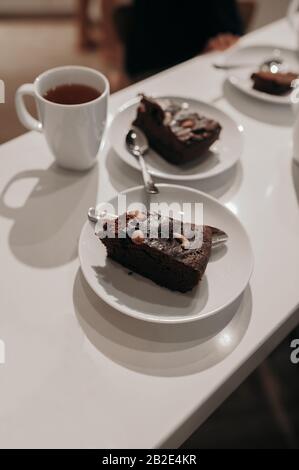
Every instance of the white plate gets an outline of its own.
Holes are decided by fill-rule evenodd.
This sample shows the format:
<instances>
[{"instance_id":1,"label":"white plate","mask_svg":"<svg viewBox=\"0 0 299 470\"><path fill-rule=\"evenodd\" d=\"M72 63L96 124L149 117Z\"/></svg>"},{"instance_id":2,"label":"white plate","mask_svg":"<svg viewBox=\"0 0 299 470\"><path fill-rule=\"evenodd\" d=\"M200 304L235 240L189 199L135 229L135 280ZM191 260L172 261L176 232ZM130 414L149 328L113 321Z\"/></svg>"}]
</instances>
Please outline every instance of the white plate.
<instances>
[{"instance_id":1,"label":"white plate","mask_svg":"<svg viewBox=\"0 0 299 470\"><path fill-rule=\"evenodd\" d=\"M152 175L165 179L180 181L187 181L205 179L220 174L236 164L243 150L243 143L242 126L238 126L229 116L222 111L211 105L191 98L167 96L159 98L167 98L179 103L188 102L190 106L190 111L202 114L219 122L222 127L220 138L212 147L209 152L209 156L202 161L195 162L182 166L171 165L152 149L146 154L146 160L149 170ZM138 104L141 98L137 98L125 104L120 108L115 116L110 128L110 141L119 157L126 163L132 167L140 171L140 169L137 159L128 152L125 145L125 140L126 134L130 128L136 116Z\"/></svg>"},{"instance_id":2,"label":"white plate","mask_svg":"<svg viewBox=\"0 0 299 470\"><path fill-rule=\"evenodd\" d=\"M137 274L128 275L128 270L117 263L107 258L105 246L97 239L94 233L94 225L87 221L82 230L79 243L79 256L84 277L96 294L108 304L121 312L141 320L162 323L183 323L201 319L217 314L239 297L249 282L253 266L253 255L248 237L242 225L233 213L213 198L196 190L175 185L159 184L160 194L153 196L152 202L165 202L169 204L174 202L185 203L193 202L203 203L203 211L204 223L219 227L228 233L229 239L226 247L222 247L218 250L214 249L205 274L200 284L190 292L185 294L170 291ZM146 203L146 195L143 187L136 187L122 193L127 195L127 204ZM117 208L116 197L110 201Z\"/></svg>"},{"instance_id":3,"label":"white plate","mask_svg":"<svg viewBox=\"0 0 299 470\"><path fill-rule=\"evenodd\" d=\"M244 63L257 64L246 68L235 69L228 72L229 76L228 78L231 84L248 95L270 103L287 105L291 104L290 94L282 96L277 96L255 90L252 88L253 83L250 77L252 73L258 70L261 63L274 56L276 50L280 50L280 56L283 60L283 65L287 70L299 73L299 56L295 50L288 49L271 46L249 46L251 47L235 48L232 53L228 53L223 61L224 64Z\"/></svg>"}]
</instances>

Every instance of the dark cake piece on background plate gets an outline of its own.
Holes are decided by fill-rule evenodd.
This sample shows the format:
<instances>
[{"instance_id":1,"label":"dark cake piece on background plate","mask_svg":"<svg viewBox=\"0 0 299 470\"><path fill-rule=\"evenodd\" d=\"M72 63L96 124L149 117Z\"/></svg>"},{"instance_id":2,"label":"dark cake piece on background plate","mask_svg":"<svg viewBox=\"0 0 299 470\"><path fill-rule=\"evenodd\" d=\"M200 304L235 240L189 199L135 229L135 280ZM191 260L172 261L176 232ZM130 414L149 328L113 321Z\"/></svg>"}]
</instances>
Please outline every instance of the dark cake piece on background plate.
<instances>
[{"instance_id":1,"label":"dark cake piece on background plate","mask_svg":"<svg viewBox=\"0 0 299 470\"><path fill-rule=\"evenodd\" d=\"M275 95L283 95L288 93L293 89L294 81L298 80L299 75L295 73L290 72L284 73L281 72L273 73L270 71L260 71L250 75L253 82L253 89L270 94Z\"/></svg>"},{"instance_id":2,"label":"dark cake piece on background plate","mask_svg":"<svg viewBox=\"0 0 299 470\"><path fill-rule=\"evenodd\" d=\"M206 269L210 257L212 242L212 234L215 229L208 226L199 227L192 224L186 224L156 213L145 213L138 211L134 211L125 214L113 220L103 220L102 229L97 235L106 248L108 256L130 270L149 278L157 284L174 291L187 292L194 288L202 278Z\"/></svg>"},{"instance_id":3,"label":"dark cake piece on background plate","mask_svg":"<svg viewBox=\"0 0 299 470\"><path fill-rule=\"evenodd\" d=\"M181 165L202 158L207 152L214 142L219 139L221 128L220 124L216 121L184 109L175 103L163 98L157 99L149 98L142 95L136 118L133 125L141 129L145 134L151 147L162 157L170 163L177 165Z\"/></svg>"}]
</instances>

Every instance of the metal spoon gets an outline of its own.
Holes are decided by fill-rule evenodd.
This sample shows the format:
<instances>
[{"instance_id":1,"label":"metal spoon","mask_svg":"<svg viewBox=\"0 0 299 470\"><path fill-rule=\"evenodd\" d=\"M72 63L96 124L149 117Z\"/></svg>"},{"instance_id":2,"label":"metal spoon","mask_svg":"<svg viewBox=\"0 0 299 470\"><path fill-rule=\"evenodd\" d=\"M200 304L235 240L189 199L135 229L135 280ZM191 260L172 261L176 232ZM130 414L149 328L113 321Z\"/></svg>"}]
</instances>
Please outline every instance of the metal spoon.
<instances>
[{"instance_id":1,"label":"metal spoon","mask_svg":"<svg viewBox=\"0 0 299 470\"><path fill-rule=\"evenodd\" d=\"M87 214L88 216L88 218L91 222L96 223L101 219L105 217L112 218L116 219L118 216L116 215L107 213L107 211L102 211L98 212L95 207L90 207Z\"/></svg>"},{"instance_id":2,"label":"metal spoon","mask_svg":"<svg viewBox=\"0 0 299 470\"><path fill-rule=\"evenodd\" d=\"M282 70L281 69L284 61L277 56L264 61L260 66L260 70L263 71L269 71L273 73L277 73Z\"/></svg>"},{"instance_id":3,"label":"metal spoon","mask_svg":"<svg viewBox=\"0 0 299 470\"><path fill-rule=\"evenodd\" d=\"M251 63L241 63L229 64L213 63L213 67L216 69L221 70L229 70L243 68L250 68L255 66L255 64Z\"/></svg>"},{"instance_id":4,"label":"metal spoon","mask_svg":"<svg viewBox=\"0 0 299 470\"><path fill-rule=\"evenodd\" d=\"M266 60L260 64L259 69L262 71L270 71L273 73L277 73L281 68L283 64L283 60L278 56L278 52L276 55ZM214 63L213 66L214 68L222 70L227 70L250 67L255 67L256 65L257 64L249 63L245 63L225 64Z\"/></svg>"},{"instance_id":5,"label":"metal spoon","mask_svg":"<svg viewBox=\"0 0 299 470\"><path fill-rule=\"evenodd\" d=\"M212 231L212 248L220 247L221 246L227 242L229 237L228 236L225 232L217 228L213 227L211 227Z\"/></svg>"},{"instance_id":6,"label":"metal spoon","mask_svg":"<svg viewBox=\"0 0 299 470\"><path fill-rule=\"evenodd\" d=\"M228 239L228 235L223 231L214 227L211 227L212 231L212 248L215 248L220 246L226 243ZM88 211L88 218L91 222L96 223L102 218L105 217L113 218L117 218L118 217L114 214L109 214L105 211L97 212L96 208L92 207L90 207Z\"/></svg>"},{"instance_id":7,"label":"metal spoon","mask_svg":"<svg viewBox=\"0 0 299 470\"><path fill-rule=\"evenodd\" d=\"M126 136L126 145L130 153L138 159L141 168L145 187L146 191L150 194L158 194L159 191L154 182L148 170L143 156L149 150L149 145L146 137L143 132L139 129L134 127L135 128L131 128Z\"/></svg>"}]
</instances>

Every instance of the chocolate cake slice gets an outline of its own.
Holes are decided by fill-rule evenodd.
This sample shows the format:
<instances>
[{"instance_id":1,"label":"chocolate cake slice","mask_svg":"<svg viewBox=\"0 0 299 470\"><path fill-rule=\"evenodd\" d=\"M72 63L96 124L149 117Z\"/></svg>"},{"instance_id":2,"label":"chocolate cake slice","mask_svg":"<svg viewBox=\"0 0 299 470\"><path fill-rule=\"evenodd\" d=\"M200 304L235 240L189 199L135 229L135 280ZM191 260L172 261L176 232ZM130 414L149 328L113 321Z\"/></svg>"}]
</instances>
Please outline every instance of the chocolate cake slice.
<instances>
[{"instance_id":1,"label":"chocolate cake slice","mask_svg":"<svg viewBox=\"0 0 299 470\"><path fill-rule=\"evenodd\" d=\"M298 79L298 74L290 72L286 73L279 72L277 73L273 73L270 71L260 71L252 74L251 78L253 82L253 88L259 91L274 95L284 95L292 90L294 81Z\"/></svg>"},{"instance_id":2,"label":"chocolate cake slice","mask_svg":"<svg viewBox=\"0 0 299 470\"><path fill-rule=\"evenodd\" d=\"M166 160L171 163L177 165L181 165L203 157L214 142L219 138L221 130L220 124L213 120L182 108L182 107L167 99L153 99L142 95L141 101L137 112L137 116L133 124L142 130L149 141L150 146Z\"/></svg>"},{"instance_id":3,"label":"chocolate cake slice","mask_svg":"<svg viewBox=\"0 0 299 470\"><path fill-rule=\"evenodd\" d=\"M208 226L196 226L192 224L185 224L174 219L162 216L156 213L145 213L138 211L134 211L125 214L113 220L106 220L102 222L101 229L96 233L107 249L108 256L130 270L142 275L162 286L174 291L187 292L199 283L204 273L210 257L212 240L212 233L214 229Z\"/></svg>"}]
</instances>

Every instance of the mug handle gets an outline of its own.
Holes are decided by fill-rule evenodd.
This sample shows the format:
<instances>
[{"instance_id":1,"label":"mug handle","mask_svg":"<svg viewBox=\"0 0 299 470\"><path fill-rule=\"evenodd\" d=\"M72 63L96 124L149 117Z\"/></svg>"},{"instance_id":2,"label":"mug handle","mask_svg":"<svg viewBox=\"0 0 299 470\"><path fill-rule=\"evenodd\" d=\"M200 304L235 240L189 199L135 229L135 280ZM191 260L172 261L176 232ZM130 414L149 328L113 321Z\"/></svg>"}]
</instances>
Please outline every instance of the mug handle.
<instances>
[{"instance_id":1,"label":"mug handle","mask_svg":"<svg viewBox=\"0 0 299 470\"><path fill-rule=\"evenodd\" d=\"M299 0L292 0L288 8L287 14L287 18L289 23L291 27L294 31L297 31L297 28L294 16L295 16L297 10L299 5Z\"/></svg>"},{"instance_id":2,"label":"mug handle","mask_svg":"<svg viewBox=\"0 0 299 470\"><path fill-rule=\"evenodd\" d=\"M34 84L22 84L18 89L16 93L15 99L16 111L19 119L24 126L29 130L33 130L37 131L42 132L42 123L33 117L28 111L25 105L24 96L27 95L35 97Z\"/></svg>"}]
</instances>

